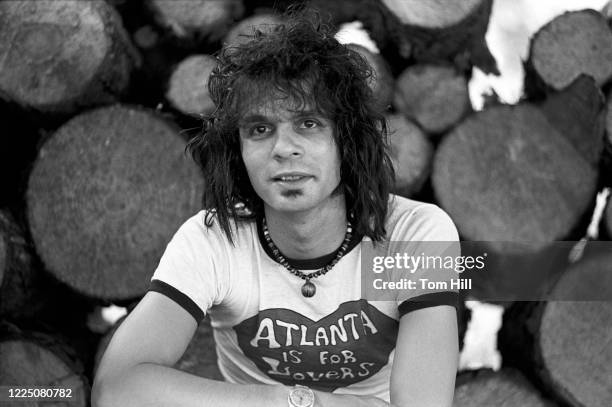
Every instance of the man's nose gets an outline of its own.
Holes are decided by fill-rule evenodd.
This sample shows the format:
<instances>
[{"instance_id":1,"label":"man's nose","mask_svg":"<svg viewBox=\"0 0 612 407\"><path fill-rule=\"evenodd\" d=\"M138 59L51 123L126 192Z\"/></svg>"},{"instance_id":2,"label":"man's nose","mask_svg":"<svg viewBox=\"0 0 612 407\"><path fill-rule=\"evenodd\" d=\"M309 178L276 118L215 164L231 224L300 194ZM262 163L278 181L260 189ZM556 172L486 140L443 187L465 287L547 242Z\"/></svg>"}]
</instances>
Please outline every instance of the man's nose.
<instances>
[{"instance_id":1,"label":"man's nose","mask_svg":"<svg viewBox=\"0 0 612 407\"><path fill-rule=\"evenodd\" d=\"M280 159L284 159L292 157L297 157L303 154L302 146L299 140L299 136L291 124L282 124L277 127L272 153L274 158Z\"/></svg>"}]
</instances>

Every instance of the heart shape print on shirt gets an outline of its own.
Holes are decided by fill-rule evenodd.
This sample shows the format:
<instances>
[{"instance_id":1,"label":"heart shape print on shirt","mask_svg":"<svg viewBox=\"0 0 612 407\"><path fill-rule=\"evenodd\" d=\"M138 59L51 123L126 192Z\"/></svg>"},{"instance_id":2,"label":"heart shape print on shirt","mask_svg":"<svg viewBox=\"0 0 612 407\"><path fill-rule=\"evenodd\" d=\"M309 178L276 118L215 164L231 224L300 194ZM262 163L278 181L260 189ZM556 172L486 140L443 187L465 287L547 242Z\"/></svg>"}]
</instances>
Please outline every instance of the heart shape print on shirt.
<instances>
[{"instance_id":1,"label":"heart shape print on shirt","mask_svg":"<svg viewBox=\"0 0 612 407\"><path fill-rule=\"evenodd\" d=\"M379 371L388 361L390 353L395 347L399 323L362 299L341 304L336 311L317 321L312 320L292 310L279 308L262 310L256 315L235 326L239 345L243 352L263 372L271 378L285 385L303 384L318 390L331 391L367 379Z\"/></svg>"}]
</instances>

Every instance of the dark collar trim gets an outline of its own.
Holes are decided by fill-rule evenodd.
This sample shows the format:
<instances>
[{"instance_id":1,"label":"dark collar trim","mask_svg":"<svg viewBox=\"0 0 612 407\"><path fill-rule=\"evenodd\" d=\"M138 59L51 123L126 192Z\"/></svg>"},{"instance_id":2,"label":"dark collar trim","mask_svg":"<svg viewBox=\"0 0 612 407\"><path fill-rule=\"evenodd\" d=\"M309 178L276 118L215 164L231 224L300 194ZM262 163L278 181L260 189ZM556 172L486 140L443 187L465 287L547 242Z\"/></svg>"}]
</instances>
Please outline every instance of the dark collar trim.
<instances>
[{"instance_id":1,"label":"dark collar trim","mask_svg":"<svg viewBox=\"0 0 612 407\"><path fill-rule=\"evenodd\" d=\"M286 258L290 265L297 269L308 270L318 269L324 267L333 260L339 248L330 253L316 258L308 259L293 259L283 255ZM256 221L257 233L260 244L269 258L278 263L266 242L263 234L262 223L262 217L257 217ZM352 250L362 241L363 235L357 233L353 233L345 256Z\"/></svg>"}]
</instances>

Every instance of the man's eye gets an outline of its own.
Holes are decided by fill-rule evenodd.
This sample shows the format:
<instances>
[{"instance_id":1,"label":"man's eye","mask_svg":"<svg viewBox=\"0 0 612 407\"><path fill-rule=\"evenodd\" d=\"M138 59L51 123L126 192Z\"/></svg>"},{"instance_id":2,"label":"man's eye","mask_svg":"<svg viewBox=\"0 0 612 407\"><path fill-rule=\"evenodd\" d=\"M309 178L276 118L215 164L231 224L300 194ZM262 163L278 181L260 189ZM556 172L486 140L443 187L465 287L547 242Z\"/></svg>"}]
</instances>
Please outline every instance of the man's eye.
<instances>
[{"instance_id":1,"label":"man's eye","mask_svg":"<svg viewBox=\"0 0 612 407\"><path fill-rule=\"evenodd\" d=\"M309 129L319 126L319 124L317 121L308 119L310 120L304 120L302 126Z\"/></svg>"},{"instance_id":2,"label":"man's eye","mask_svg":"<svg viewBox=\"0 0 612 407\"><path fill-rule=\"evenodd\" d=\"M264 125L258 125L253 127L252 126L250 133L255 136L260 135L266 134L269 130L269 127Z\"/></svg>"}]
</instances>

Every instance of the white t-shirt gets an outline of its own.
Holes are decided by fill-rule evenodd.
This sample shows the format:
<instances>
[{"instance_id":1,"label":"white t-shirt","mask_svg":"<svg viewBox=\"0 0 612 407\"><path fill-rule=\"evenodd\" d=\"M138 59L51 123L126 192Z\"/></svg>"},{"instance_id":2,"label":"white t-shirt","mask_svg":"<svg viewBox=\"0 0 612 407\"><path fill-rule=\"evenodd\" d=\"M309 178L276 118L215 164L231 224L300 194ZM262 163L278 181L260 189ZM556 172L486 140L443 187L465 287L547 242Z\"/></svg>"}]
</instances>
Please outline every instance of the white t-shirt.
<instances>
[{"instance_id":1,"label":"white t-shirt","mask_svg":"<svg viewBox=\"0 0 612 407\"><path fill-rule=\"evenodd\" d=\"M455 306L458 298L457 290L442 290L435 293L412 290L401 291L395 301L370 301L363 298L361 287L361 246L371 240L367 237L353 237L347 252L327 274L312 280L316 286L316 294L308 299L301 294L303 280L293 275L272 257L261 232L260 223L253 221L240 223L237 231L233 226L235 247L230 244L216 220L210 228L205 225L205 211L201 211L183 224L171 240L152 278L150 289L168 296L188 311L199 323L205 314L209 315L214 332L219 367L226 380L233 383L283 384L287 385L302 384L315 389L338 393L376 396L389 401L389 382L400 317L416 309L443 304ZM436 206L391 195L386 228L388 241L458 241L457 229L446 213ZM334 253L308 260L289 260L292 265L301 270L316 270L328 264ZM428 302L415 301L426 297Z\"/></svg>"}]
</instances>

